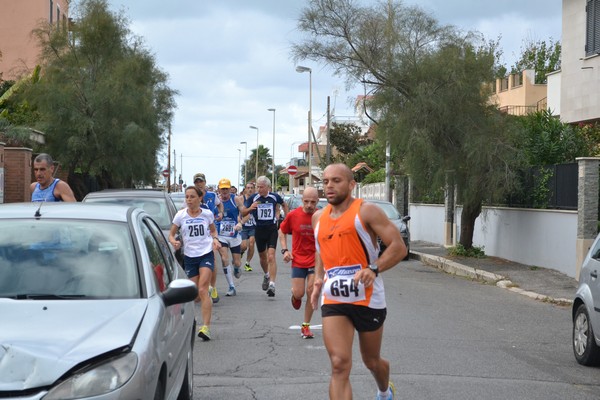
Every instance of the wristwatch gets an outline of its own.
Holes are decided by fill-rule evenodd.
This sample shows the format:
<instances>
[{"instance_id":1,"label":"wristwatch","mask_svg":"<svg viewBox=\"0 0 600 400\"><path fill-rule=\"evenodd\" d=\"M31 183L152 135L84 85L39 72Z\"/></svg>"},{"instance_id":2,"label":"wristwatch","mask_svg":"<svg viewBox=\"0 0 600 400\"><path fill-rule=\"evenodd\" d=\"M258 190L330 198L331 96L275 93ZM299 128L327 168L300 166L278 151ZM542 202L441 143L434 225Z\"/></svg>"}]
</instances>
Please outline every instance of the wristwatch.
<instances>
[{"instance_id":1,"label":"wristwatch","mask_svg":"<svg viewBox=\"0 0 600 400\"><path fill-rule=\"evenodd\" d=\"M374 272L376 277L377 277L379 273L379 269L377 265L378 264L369 264L368 267L372 272Z\"/></svg>"},{"instance_id":2,"label":"wristwatch","mask_svg":"<svg viewBox=\"0 0 600 400\"><path fill-rule=\"evenodd\" d=\"M281 253L282 255L289 251L288 249L281 249Z\"/></svg>"}]
</instances>

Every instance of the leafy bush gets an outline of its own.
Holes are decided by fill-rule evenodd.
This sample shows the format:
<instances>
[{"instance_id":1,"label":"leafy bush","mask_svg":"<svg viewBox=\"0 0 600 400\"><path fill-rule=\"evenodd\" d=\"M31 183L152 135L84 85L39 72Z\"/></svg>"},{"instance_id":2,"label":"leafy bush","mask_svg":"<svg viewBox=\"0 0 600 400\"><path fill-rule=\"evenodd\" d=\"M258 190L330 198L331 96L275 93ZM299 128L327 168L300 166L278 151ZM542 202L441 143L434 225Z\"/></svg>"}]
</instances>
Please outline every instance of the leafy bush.
<instances>
[{"instance_id":1,"label":"leafy bush","mask_svg":"<svg viewBox=\"0 0 600 400\"><path fill-rule=\"evenodd\" d=\"M485 258L486 256L484 252L484 247L473 246L467 250L462 244L458 244L457 246L449 248L448 251L450 255L477 258Z\"/></svg>"},{"instance_id":2,"label":"leafy bush","mask_svg":"<svg viewBox=\"0 0 600 400\"><path fill-rule=\"evenodd\" d=\"M384 168L373 172L369 174L363 179L361 183L365 184L381 182L385 182L385 168Z\"/></svg>"}]
</instances>

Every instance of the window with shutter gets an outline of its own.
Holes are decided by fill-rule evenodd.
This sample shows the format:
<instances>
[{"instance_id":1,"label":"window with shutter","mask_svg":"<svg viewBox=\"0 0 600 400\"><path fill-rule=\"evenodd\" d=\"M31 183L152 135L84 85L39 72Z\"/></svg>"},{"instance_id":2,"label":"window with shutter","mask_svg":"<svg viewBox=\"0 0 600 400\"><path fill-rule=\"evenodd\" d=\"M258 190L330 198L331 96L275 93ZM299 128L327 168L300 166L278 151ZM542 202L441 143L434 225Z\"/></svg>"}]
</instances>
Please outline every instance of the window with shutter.
<instances>
[{"instance_id":1,"label":"window with shutter","mask_svg":"<svg viewBox=\"0 0 600 400\"><path fill-rule=\"evenodd\" d=\"M600 54L600 0L588 0L586 4L586 43L585 50L586 56L590 56Z\"/></svg>"}]
</instances>

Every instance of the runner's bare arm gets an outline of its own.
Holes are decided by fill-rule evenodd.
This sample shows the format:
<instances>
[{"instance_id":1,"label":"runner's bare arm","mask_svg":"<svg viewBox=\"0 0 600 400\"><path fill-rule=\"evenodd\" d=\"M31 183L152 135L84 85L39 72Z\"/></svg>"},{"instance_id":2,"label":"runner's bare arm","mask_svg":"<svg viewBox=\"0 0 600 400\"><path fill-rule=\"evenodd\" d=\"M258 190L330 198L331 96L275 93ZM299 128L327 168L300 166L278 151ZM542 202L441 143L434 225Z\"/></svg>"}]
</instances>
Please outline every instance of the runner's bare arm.
<instances>
[{"instance_id":1,"label":"runner's bare arm","mask_svg":"<svg viewBox=\"0 0 600 400\"><path fill-rule=\"evenodd\" d=\"M311 304L314 310L318 308L321 291L323 284L324 274L324 270L321 257L319 252L315 251L315 275L313 287L313 291L311 295ZM312 219L312 225L314 230L323 211L319 210L313 214Z\"/></svg>"},{"instance_id":2,"label":"runner's bare arm","mask_svg":"<svg viewBox=\"0 0 600 400\"><path fill-rule=\"evenodd\" d=\"M406 257L407 251L406 247L398 229L388 218L382 210L376 204L363 203L359 212L361 220L365 223L369 230L373 233L375 237L380 237L382 241L386 244L387 248L376 261L379 271L382 272L393 267Z\"/></svg>"},{"instance_id":3,"label":"runner's bare arm","mask_svg":"<svg viewBox=\"0 0 600 400\"><path fill-rule=\"evenodd\" d=\"M55 196L65 202L76 202L76 200L73 192L69 185L65 182L61 180L57 183L57 184L54 190L54 192Z\"/></svg>"},{"instance_id":4,"label":"runner's bare arm","mask_svg":"<svg viewBox=\"0 0 600 400\"><path fill-rule=\"evenodd\" d=\"M287 244L287 234L285 233L280 229L278 231L278 237L280 245L282 250L287 249L289 250L283 254L283 259L285 263L289 262L292 258L292 254L290 250L288 249Z\"/></svg>"}]
</instances>

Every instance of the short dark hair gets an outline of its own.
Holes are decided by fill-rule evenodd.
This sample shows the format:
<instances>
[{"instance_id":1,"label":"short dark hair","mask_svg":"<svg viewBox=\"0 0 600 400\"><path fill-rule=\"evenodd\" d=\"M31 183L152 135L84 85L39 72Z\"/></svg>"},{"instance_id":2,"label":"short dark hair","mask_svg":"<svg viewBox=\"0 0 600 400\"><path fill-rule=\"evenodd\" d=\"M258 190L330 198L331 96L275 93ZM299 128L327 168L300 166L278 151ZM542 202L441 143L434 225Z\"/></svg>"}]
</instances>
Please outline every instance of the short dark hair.
<instances>
[{"instance_id":1,"label":"short dark hair","mask_svg":"<svg viewBox=\"0 0 600 400\"><path fill-rule=\"evenodd\" d=\"M35 157L34 162L36 163L47 162L45 163L49 166L53 166L54 164L54 162L52 158L49 154L45 153L41 153Z\"/></svg>"}]
</instances>

